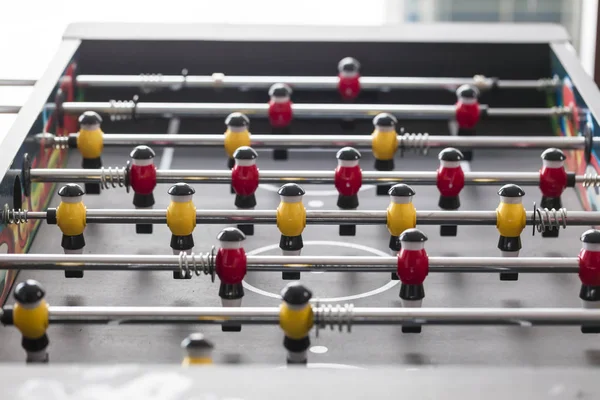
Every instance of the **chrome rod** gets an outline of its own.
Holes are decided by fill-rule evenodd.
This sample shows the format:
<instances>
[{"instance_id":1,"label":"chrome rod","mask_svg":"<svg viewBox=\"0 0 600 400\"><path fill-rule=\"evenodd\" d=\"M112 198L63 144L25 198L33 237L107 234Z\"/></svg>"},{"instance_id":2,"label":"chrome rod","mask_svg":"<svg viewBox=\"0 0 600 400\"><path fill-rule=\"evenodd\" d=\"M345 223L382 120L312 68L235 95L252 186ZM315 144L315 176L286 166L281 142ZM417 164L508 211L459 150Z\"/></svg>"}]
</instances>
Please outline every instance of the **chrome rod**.
<instances>
[{"instance_id":1,"label":"chrome rod","mask_svg":"<svg viewBox=\"0 0 600 400\"><path fill-rule=\"evenodd\" d=\"M80 182L84 183L115 182L117 176L125 177L123 166L115 168L91 169L30 169L30 177L32 182ZM308 184L334 184L334 171L299 170L295 171L277 170L260 170L258 180L262 183L274 183L281 184L289 182ZM177 182L218 184L219 183L229 183L231 179L231 170L157 170L156 177L158 183L173 183ZM362 181L365 185L384 182L402 182L417 185L426 185L435 184L437 175L436 171L362 171ZM515 172L465 172L465 185L496 185L510 183L525 185L539 185L539 173ZM580 176L582 182L585 176ZM122 170L123 174L116 174Z\"/></svg>"},{"instance_id":2,"label":"chrome rod","mask_svg":"<svg viewBox=\"0 0 600 400\"><path fill-rule=\"evenodd\" d=\"M5 86L34 86L36 82L35 80L29 79L4 79L0 78L0 87Z\"/></svg>"},{"instance_id":3,"label":"chrome rod","mask_svg":"<svg viewBox=\"0 0 600 400\"><path fill-rule=\"evenodd\" d=\"M128 115L151 116L162 115L185 117L224 117L233 112L242 112L251 117L268 117L268 104L264 103L171 103L119 102L63 102L63 109L69 114L79 114L85 111L95 111L101 113L113 115ZM426 117L433 118L453 118L455 114L455 105L372 104L313 104L293 103L292 107L294 118L371 118L380 113L386 112L402 118ZM479 107L491 117L542 117L566 115L571 115L570 109L560 107L542 108L489 108L486 104Z\"/></svg>"},{"instance_id":4,"label":"chrome rod","mask_svg":"<svg viewBox=\"0 0 600 400\"><path fill-rule=\"evenodd\" d=\"M366 225L387 224L387 210L306 210L306 224L336 225L346 223L351 224ZM565 209L551 210L537 209L526 213L526 224L539 227L550 226L588 226L600 224L600 211L571 211L567 213ZM431 211L416 211L418 225L438 225L442 224L461 225L496 225L497 219L497 211L453 211L431 210ZM87 209L86 216L87 223L109 223L113 224L132 223L166 223L166 209L147 210L137 209ZM234 224L238 223L271 224L276 223L276 210L196 210L196 222L202 224ZM9 210L7 215L3 210L2 221L6 223L12 223L10 218L17 218L19 222L47 218L47 212L33 212L25 210Z\"/></svg>"},{"instance_id":5,"label":"chrome rod","mask_svg":"<svg viewBox=\"0 0 600 400\"><path fill-rule=\"evenodd\" d=\"M574 308L402 308L380 307L338 307L327 305L313 305L316 325L349 326L353 324L397 324L409 322L417 322L421 324L487 324L505 323L527 326L534 323L553 325L576 325L584 323L600 323L600 310L594 310ZM101 306L49 306L50 323L75 321L83 323L98 320L108 320L125 323L132 320L149 322L176 321L198 323L211 323L227 321L241 321L248 319L253 323L276 324L279 319L279 307L273 307L134 307Z\"/></svg>"},{"instance_id":6,"label":"chrome rod","mask_svg":"<svg viewBox=\"0 0 600 400\"><path fill-rule=\"evenodd\" d=\"M275 83L286 83L294 89L315 90L333 90L338 88L338 77L334 76L240 76L216 74L203 76L191 75L186 76L176 75L148 74L150 75L80 75L76 77L77 84L82 87L130 87L153 88L166 88L177 89L182 87L193 88L237 88L242 90L253 89L267 89ZM475 85L481 89L490 89L495 85L503 89L541 89L558 87L561 81L554 81L550 79L526 80L495 80L488 78L477 79L473 78L429 77L365 77L359 77L361 90L418 89L454 89L463 84L470 84Z\"/></svg>"},{"instance_id":7,"label":"chrome rod","mask_svg":"<svg viewBox=\"0 0 600 400\"><path fill-rule=\"evenodd\" d=\"M18 114L21 108L20 106L12 105L0 105L0 114Z\"/></svg>"},{"instance_id":8,"label":"chrome rod","mask_svg":"<svg viewBox=\"0 0 600 400\"><path fill-rule=\"evenodd\" d=\"M453 147L477 149L543 149L555 147L567 150L585 148L585 138L581 136L570 137L552 136L444 136L417 134L398 135L398 144L399 150L426 150L432 148L440 148ZM265 135L257 134L251 136L251 146L255 148L266 148L284 146L288 148L333 148L338 149L345 146L350 146L360 149L371 149L372 139L370 135L333 135L329 136L317 135ZM224 134L185 134L175 135L139 133L135 134L114 133L103 135L103 142L105 146L128 146L147 145L153 147L201 146L206 147L224 147ZM36 134L35 141L48 147L61 146L68 147L68 137L57 137L48 133ZM593 144L600 144L600 137L593 137Z\"/></svg>"}]
</instances>

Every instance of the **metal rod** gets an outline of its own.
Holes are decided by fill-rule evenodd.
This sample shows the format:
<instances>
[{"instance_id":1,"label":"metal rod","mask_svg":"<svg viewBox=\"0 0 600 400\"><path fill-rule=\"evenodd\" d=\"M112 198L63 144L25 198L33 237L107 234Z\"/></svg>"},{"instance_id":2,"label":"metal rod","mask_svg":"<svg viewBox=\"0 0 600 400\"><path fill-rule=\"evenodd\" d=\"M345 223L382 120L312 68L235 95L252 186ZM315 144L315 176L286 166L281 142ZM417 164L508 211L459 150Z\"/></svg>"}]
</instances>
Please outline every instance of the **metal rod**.
<instances>
[{"instance_id":1,"label":"metal rod","mask_svg":"<svg viewBox=\"0 0 600 400\"><path fill-rule=\"evenodd\" d=\"M330 225L347 224L368 225L387 224L387 210L306 210L306 224ZM423 225L496 225L497 219L497 211L452 211L433 210L429 211L417 211L417 225ZM166 223L166 209L147 210L135 209L88 209L86 219L88 223L109 223L113 224L136 223L150 223L155 224ZM234 224L238 223L271 224L276 223L276 210L196 210L196 222L200 224ZM570 211L567 218L565 210L547 211L538 208L537 211L526 211L526 225L534 225L534 215L536 226L588 226L600 224L600 211ZM47 212L31 212L26 210L13 212L19 215L19 220L46 219ZM11 216L4 215L4 221L10 221Z\"/></svg>"},{"instance_id":2,"label":"metal rod","mask_svg":"<svg viewBox=\"0 0 600 400\"><path fill-rule=\"evenodd\" d=\"M119 184L125 178L125 171L123 167L92 169L30 169L31 182L68 182L99 183L103 182ZM173 183L178 182L219 184L231 182L231 170L162 170L158 169L156 175L157 183ZM260 170L259 179L261 183L274 183L281 184L289 182L308 184L334 184L334 171L322 171L300 170L295 171L277 170ZM510 183L525 185L539 185L539 173L515 172L464 172L466 185L496 185ZM384 182L402 182L417 185L426 185L435 184L437 180L437 173L425 171L362 171L362 181L365 185ZM582 182L585 176L580 176Z\"/></svg>"},{"instance_id":3,"label":"metal rod","mask_svg":"<svg viewBox=\"0 0 600 400\"><path fill-rule=\"evenodd\" d=\"M315 90L337 90L339 78L335 76L249 76L217 75L195 76L149 74L151 75L80 75L76 77L77 84L82 87L130 87L153 88L166 88L177 89L182 87L191 88L236 88L241 90L256 89L267 89L275 83L286 83L294 89ZM483 77L483 79L442 77L438 78L426 77L359 77L361 90L423 89L454 89L464 84L476 85L481 89L491 89L494 84L503 89L540 89L557 87L561 82L549 79L527 80L495 80Z\"/></svg>"},{"instance_id":4,"label":"metal rod","mask_svg":"<svg viewBox=\"0 0 600 400\"><path fill-rule=\"evenodd\" d=\"M351 308L322 305L313 305L315 322L322 327L328 325L344 327L354 324L398 324L416 321L420 324L492 324L505 323L528 326L530 324L567 325L575 325L600 322L600 310L594 310L574 308L421 308L359 307ZM107 306L103 307L77 306L49 306L50 323L62 323L75 322L85 323L108 320L123 323L130 321L144 321L150 323L165 321L189 322L198 324L228 321L243 321L248 320L252 323L263 324L277 324L279 320L279 307L271 307L127 307Z\"/></svg>"},{"instance_id":5,"label":"metal rod","mask_svg":"<svg viewBox=\"0 0 600 400\"><path fill-rule=\"evenodd\" d=\"M35 80L29 79L1 79L0 77L0 87L3 86L34 86L36 82Z\"/></svg>"},{"instance_id":6,"label":"metal rod","mask_svg":"<svg viewBox=\"0 0 600 400\"><path fill-rule=\"evenodd\" d=\"M0 105L0 114L18 114L21 108L20 106L12 105Z\"/></svg>"},{"instance_id":7,"label":"metal rod","mask_svg":"<svg viewBox=\"0 0 600 400\"><path fill-rule=\"evenodd\" d=\"M581 136L568 137L556 136L448 136L420 134L404 134L398 136L398 147L402 150L415 149L421 151L426 151L431 148L457 147L475 149L543 149L554 147L566 150L585 149L585 138ZM372 143L372 136L362 135L334 135L330 136L316 135L259 135L251 135L251 146L255 148L265 148L285 146L289 148L334 148L338 149L345 146L350 146L360 149L371 149ZM103 146L128 146L147 145L153 147L199 146L208 147L224 147L224 134L184 134L174 135L141 133L137 134L114 133L103 135ZM59 146L68 146L67 137L57 137L48 133L42 133L36 136L35 140L48 147ZM600 137L593 137L594 145L600 144Z\"/></svg>"},{"instance_id":8,"label":"metal rod","mask_svg":"<svg viewBox=\"0 0 600 400\"><path fill-rule=\"evenodd\" d=\"M180 269L184 259L179 255L71 255L43 254L2 254L0 258L0 265L3 269L16 270L62 270L74 267L82 268L86 270L133 271L172 271ZM429 257L430 272L443 273L451 272L490 273L508 270L527 273L578 273L579 266L577 257L522 257L518 258L496 257ZM303 271L358 272L390 272L396 270L397 257L361 256L263 256L247 255L248 271L283 271L291 268ZM198 263L200 259L209 257L209 253L193 253L186 256L189 264Z\"/></svg>"},{"instance_id":9,"label":"metal rod","mask_svg":"<svg viewBox=\"0 0 600 400\"><path fill-rule=\"evenodd\" d=\"M268 104L264 103L170 103L120 102L113 101L109 102L63 102L63 109L70 114L79 114L85 111L95 111L101 113L115 115L129 115L150 116L163 115L183 117L224 117L233 112L242 112L252 117L268 117ZM377 114L386 112L402 118L426 117L431 118L454 118L456 109L454 105L362 104L302 104L296 103L292 105L293 114L295 118L364 118L371 119ZM570 109L560 107L544 108L489 108L486 104L479 107L491 117L541 117L565 115L571 115Z\"/></svg>"}]
</instances>

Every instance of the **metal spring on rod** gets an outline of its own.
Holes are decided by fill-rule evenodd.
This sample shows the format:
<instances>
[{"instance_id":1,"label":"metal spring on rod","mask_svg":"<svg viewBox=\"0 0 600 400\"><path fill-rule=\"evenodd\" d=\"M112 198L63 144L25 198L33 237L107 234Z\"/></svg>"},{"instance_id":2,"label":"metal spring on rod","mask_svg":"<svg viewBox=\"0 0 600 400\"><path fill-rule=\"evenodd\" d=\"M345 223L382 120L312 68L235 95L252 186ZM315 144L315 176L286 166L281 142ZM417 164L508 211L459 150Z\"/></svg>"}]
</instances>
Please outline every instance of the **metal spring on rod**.
<instances>
[{"instance_id":1,"label":"metal spring on rod","mask_svg":"<svg viewBox=\"0 0 600 400\"><path fill-rule=\"evenodd\" d=\"M26 223L28 220L28 210L16 209L10 209L6 203L2 213L2 223L6 225L11 224L17 224Z\"/></svg>"},{"instance_id":2,"label":"metal spring on rod","mask_svg":"<svg viewBox=\"0 0 600 400\"><path fill-rule=\"evenodd\" d=\"M420 153L423 155L427 155L429 150L429 133L404 133L400 138L400 142L399 146L402 156L406 150L413 149L416 153Z\"/></svg>"},{"instance_id":3,"label":"metal spring on rod","mask_svg":"<svg viewBox=\"0 0 600 400\"><path fill-rule=\"evenodd\" d=\"M555 75L551 78L545 78L539 79L537 82L539 91L540 90L544 90L556 88L560 86L562 82L558 75Z\"/></svg>"},{"instance_id":4,"label":"metal spring on rod","mask_svg":"<svg viewBox=\"0 0 600 400\"><path fill-rule=\"evenodd\" d=\"M537 214L537 218L535 218L536 228L538 232L542 232L547 229L551 229L553 228L560 229L560 227L566 228L567 224L567 212L566 208L554 209L540 208L536 208L535 213Z\"/></svg>"},{"instance_id":5,"label":"metal spring on rod","mask_svg":"<svg viewBox=\"0 0 600 400\"><path fill-rule=\"evenodd\" d=\"M347 303L343 305L338 304L334 305L330 304L326 304L320 305L317 298L314 308L314 322L317 338L320 329L326 328L328 325L333 330L337 326L340 332L342 332L345 326L347 331L350 334L352 326L354 305Z\"/></svg>"},{"instance_id":6,"label":"metal spring on rod","mask_svg":"<svg viewBox=\"0 0 600 400\"><path fill-rule=\"evenodd\" d=\"M122 187L126 186L127 172L126 168L116 167L101 167L100 185L102 189Z\"/></svg>"},{"instance_id":7,"label":"metal spring on rod","mask_svg":"<svg viewBox=\"0 0 600 400\"><path fill-rule=\"evenodd\" d=\"M585 187L600 187L600 175L591 173L587 173L583 175L583 181L580 181L584 188Z\"/></svg>"},{"instance_id":8,"label":"metal spring on rod","mask_svg":"<svg viewBox=\"0 0 600 400\"><path fill-rule=\"evenodd\" d=\"M215 248L213 245L209 253L193 253L180 252L178 258L180 275L192 278L192 273L199 277L202 273L211 276L211 281L214 282L216 273L215 258Z\"/></svg>"},{"instance_id":9,"label":"metal spring on rod","mask_svg":"<svg viewBox=\"0 0 600 400\"><path fill-rule=\"evenodd\" d=\"M69 147L68 140L69 142L69 137L67 136L54 136L53 140L52 147L56 149L68 149Z\"/></svg>"},{"instance_id":10,"label":"metal spring on rod","mask_svg":"<svg viewBox=\"0 0 600 400\"><path fill-rule=\"evenodd\" d=\"M157 91L158 88L153 84L162 82L163 78L161 73L145 74L143 73L139 75L141 81L140 90L145 94L151 93Z\"/></svg>"},{"instance_id":11,"label":"metal spring on rod","mask_svg":"<svg viewBox=\"0 0 600 400\"><path fill-rule=\"evenodd\" d=\"M112 121L119 121L128 120L132 119L135 111L136 106L136 102L133 100L115 100L111 99L109 102L110 107L109 111L110 117Z\"/></svg>"}]
</instances>

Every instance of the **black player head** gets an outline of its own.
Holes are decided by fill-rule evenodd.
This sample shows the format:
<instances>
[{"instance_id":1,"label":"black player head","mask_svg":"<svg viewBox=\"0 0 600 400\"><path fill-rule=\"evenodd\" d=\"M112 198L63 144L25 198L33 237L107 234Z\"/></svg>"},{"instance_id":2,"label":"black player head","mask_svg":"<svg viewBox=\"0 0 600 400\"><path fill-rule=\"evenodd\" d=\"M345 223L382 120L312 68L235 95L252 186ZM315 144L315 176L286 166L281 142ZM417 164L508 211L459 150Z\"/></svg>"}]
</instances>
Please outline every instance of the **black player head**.
<instances>
[{"instance_id":1,"label":"black player head","mask_svg":"<svg viewBox=\"0 0 600 400\"><path fill-rule=\"evenodd\" d=\"M292 90L290 86L286 84L282 83L276 83L271 86L269 90L269 96L271 97L282 98L288 98L292 95Z\"/></svg>"},{"instance_id":2,"label":"black player head","mask_svg":"<svg viewBox=\"0 0 600 400\"><path fill-rule=\"evenodd\" d=\"M341 161L356 161L360 160L361 156L360 152L354 148L352 147L345 147L341 149L336 153L336 158Z\"/></svg>"},{"instance_id":3,"label":"black player head","mask_svg":"<svg viewBox=\"0 0 600 400\"><path fill-rule=\"evenodd\" d=\"M244 114L240 112L236 112L229 114L226 118L225 123L227 127L234 128L248 128L250 124L250 121L248 117Z\"/></svg>"},{"instance_id":4,"label":"black player head","mask_svg":"<svg viewBox=\"0 0 600 400\"><path fill-rule=\"evenodd\" d=\"M465 84L466 85L461 85L456 91L456 95L459 100L469 101L473 102L477 100L479 96L479 91L476 86Z\"/></svg>"},{"instance_id":5,"label":"black player head","mask_svg":"<svg viewBox=\"0 0 600 400\"><path fill-rule=\"evenodd\" d=\"M427 236L420 230L415 228L409 228L411 229L407 229L399 236L399 240L403 242L414 243L420 243L424 242L428 240Z\"/></svg>"},{"instance_id":6,"label":"black player head","mask_svg":"<svg viewBox=\"0 0 600 400\"><path fill-rule=\"evenodd\" d=\"M238 148L237 148L233 154L233 158L236 160L245 161L255 160L259 157L258 156L257 152L252 148L248 146L242 146Z\"/></svg>"},{"instance_id":7,"label":"black player head","mask_svg":"<svg viewBox=\"0 0 600 400\"><path fill-rule=\"evenodd\" d=\"M181 202L185 202L190 200L195 191L193 187L186 183L177 183L169 188L168 193L173 201Z\"/></svg>"},{"instance_id":8,"label":"black player head","mask_svg":"<svg viewBox=\"0 0 600 400\"><path fill-rule=\"evenodd\" d=\"M451 162L458 162L463 160L464 158L463 154L458 149L452 148L445 148L439 153L438 158L440 161Z\"/></svg>"},{"instance_id":9,"label":"black player head","mask_svg":"<svg viewBox=\"0 0 600 400\"><path fill-rule=\"evenodd\" d=\"M281 197L288 198L297 198L302 196L306 193L302 187L295 183L288 183L283 185L282 185L278 191L278 193Z\"/></svg>"},{"instance_id":10,"label":"black player head","mask_svg":"<svg viewBox=\"0 0 600 400\"><path fill-rule=\"evenodd\" d=\"M295 306L299 306L307 304L312 297L312 292L301 283L299 282L293 282L288 284L287 284L281 292L281 296L284 302L290 305Z\"/></svg>"},{"instance_id":11,"label":"black player head","mask_svg":"<svg viewBox=\"0 0 600 400\"><path fill-rule=\"evenodd\" d=\"M338 66L338 72L341 74L358 74L360 69L360 63L354 58L350 57L346 57L339 61Z\"/></svg>"},{"instance_id":12,"label":"black player head","mask_svg":"<svg viewBox=\"0 0 600 400\"><path fill-rule=\"evenodd\" d=\"M102 123L102 119L99 114L93 111L86 111L82 114L81 114L78 120L80 126L98 125Z\"/></svg>"},{"instance_id":13,"label":"black player head","mask_svg":"<svg viewBox=\"0 0 600 400\"><path fill-rule=\"evenodd\" d=\"M586 231L581 235L580 240L585 244L589 244L600 245L600 230L594 229L590 229Z\"/></svg>"},{"instance_id":14,"label":"black player head","mask_svg":"<svg viewBox=\"0 0 600 400\"><path fill-rule=\"evenodd\" d=\"M214 347L212 343L204 337L203 333L192 333L182 341L181 346L184 349L189 353L192 353L196 356L204 355L207 356L211 353Z\"/></svg>"},{"instance_id":15,"label":"black player head","mask_svg":"<svg viewBox=\"0 0 600 400\"><path fill-rule=\"evenodd\" d=\"M217 236L217 240L221 242L234 243L238 243L244 241L246 238L245 234L240 230L236 228L232 227L227 227L220 232Z\"/></svg>"},{"instance_id":16,"label":"black player head","mask_svg":"<svg viewBox=\"0 0 600 400\"><path fill-rule=\"evenodd\" d=\"M45 291L39 282L35 280L29 279L24 282L19 283L14 290L14 297L17 302L23 305L32 305L37 303L43 299L45 295Z\"/></svg>"},{"instance_id":17,"label":"black player head","mask_svg":"<svg viewBox=\"0 0 600 400\"><path fill-rule=\"evenodd\" d=\"M59 189L58 194L61 198L62 201L71 202L75 202L80 200L85 193L83 189L77 184L70 183L63 186Z\"/></svg>"},{"instance_id":18,"label":"black player head","mask_svg":"<svg viewBox=\"0 0 600 400\"><path fill-rule=\"evenodd\" d=\"M562 162L567 159L563 151L559 149L555 148L547 148L541 155L541 157L543 161L555 162Z\"/></svg>"},{"instance_id":19,"label":"black player head","mask_svg":"<svg viewBox=\"0 0 600 400\"><path fill-rule=\"evenodd\" d=\"M501 196L504 202L517 203L521 201L521 199L525 194L524 190L520 186L513 184L508 184L501 187L498 192L498 195Z\"/></svg>"},{"instance_id":20,"label":"black player head","mask_svg":"<svg viewBox=\"0 0 600 400\"><path fill-rule=\"evenodd\" d=\"M391 187L388 192L388 195L394 198L407 198L411 197L415 195L415 191L409 185L401 183L402 184L396 184Z\"/></svg>"},{"instance_id":21,"label":"black player head","mask_svg":"<svg viewBox=\"0 0 600 400\"><path fill-rule=\"evenodd\" d=\"M387 113L379 113L373 120L373 125L378 128L392 128L396 126L397 124L397 120L395 116L391 114Z\"/></svg>"},{"instance_id":22,"label":"black player head","mask_svg":"<svg viewBox=\"0 0 600 400\"><path fill-rule=\"evenodd\" d=\"M141 145L136 147L131 151L130 156L133 160L151 160L155 157L155 153L151 147L145 145Z\"/></svg>"}]
</instances>

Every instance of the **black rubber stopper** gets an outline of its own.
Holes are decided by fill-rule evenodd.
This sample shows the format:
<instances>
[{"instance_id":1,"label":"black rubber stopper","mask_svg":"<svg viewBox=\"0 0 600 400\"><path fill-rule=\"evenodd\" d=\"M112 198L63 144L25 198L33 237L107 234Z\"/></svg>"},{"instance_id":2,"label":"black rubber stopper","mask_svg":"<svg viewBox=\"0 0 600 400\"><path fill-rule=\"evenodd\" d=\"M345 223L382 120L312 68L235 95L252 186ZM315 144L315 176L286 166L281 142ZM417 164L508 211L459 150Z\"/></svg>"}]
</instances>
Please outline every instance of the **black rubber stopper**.
<instances>
[{"instance_id":1,"label":"black rubber stopper","mask_svg":"<svg viewBox=\"0 0 600 400\"><path fill-rule=\"evenodd\" d=\"M240 224L236 227L241 231L247 236L251 236L254 235L254 224Z\"/></svg>"},{"instance_id":2,"label":"black rubber stopper","mask_svg":"<svg viewBox=\"0 0 600 400\"><path fill-rule=\"evenodd\" d=\"M70 270L65 270L64 273L65 278L83 278L84 274L84 272L83 270L79 270L69 269Z\"/></svg>"},{"instance_id":3,"label":"black rubber stopper","mask_svg":"<svg viewBox=\"0 0 600 400\"><path fill-rule=\"evenodd\" d=\"M221 326L222 333L223 332L241 332L242 328L242 325L238 323L229 322L225 321Z\"/></svg>"},{"instance_id":4,"label":"black rubber stopper","mask_svg":"<svg viewBox=\"0 0 600 400\"><path fill-rule=\"evenodd\" d=\"M301 273L299 272L294 271L290 272L282 272L282 279L285 280L300 280L301 276Z\"/></svg>"},{"instance_id":5,"label":"black rubber stopper","mask_svg":"<svg viewBox=\"0 0 600 400\"><path fill-rule=\"evenodd\" d=\"M136 224L136 234L152 234L153 232L153 225L151 224Z\"/></svg>"},{"instance_id":6,"label":"black rubber stopper","mask_svg":"<svg viewBox=\"0 0 600 400\"><path fill-rule=\"evenodd\" d=\"M421 325L415 324L405 324L407 325L402 325L402 333L413 334L419 334L422 332L422 328Z\"/></svg>"},{"instance_id":7,"label":"black rubber stopper","mask_svg":"<svg viewBox=\"0 0 600 400\"><path fill-rule=\"evenodd\" d=\"M457 236L457 226L455 225L441 225L440 228L440 236L445 237L453 237Z\"/></svg>"},{"instance_id":8,"label":"black rubber stopper","mask_svg":"<svg viewBox=\"0 0 600 400\"><path fill-rule=\"evenodd\" d=\"M514 272L504 272L500 273L500 280L503 281L517 281L518 279L518 273Z\"/></svg>"},{"instance_id":9,"label":"black rubber stopper","mask_svg":"<svg viewBox=\"0 0 600 400\"><path fill-rule=\"evenodd\" d=\"M339 236L356 236L356 225L351 225L347 224L349 225L340 225L339 228Z\"/></svg>"},{"instance_id":10,"label":"black rubber stopper","mask_svg":"<svg viewBox=\"0 0 600 400\"><path fill-rule=\"evenodd\" d=\"M456 210L460 208L460 197L458 196L440 196L439 198L438 205L441 209L446 210Z\"/></svg>"}]
</instances>

